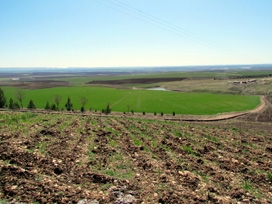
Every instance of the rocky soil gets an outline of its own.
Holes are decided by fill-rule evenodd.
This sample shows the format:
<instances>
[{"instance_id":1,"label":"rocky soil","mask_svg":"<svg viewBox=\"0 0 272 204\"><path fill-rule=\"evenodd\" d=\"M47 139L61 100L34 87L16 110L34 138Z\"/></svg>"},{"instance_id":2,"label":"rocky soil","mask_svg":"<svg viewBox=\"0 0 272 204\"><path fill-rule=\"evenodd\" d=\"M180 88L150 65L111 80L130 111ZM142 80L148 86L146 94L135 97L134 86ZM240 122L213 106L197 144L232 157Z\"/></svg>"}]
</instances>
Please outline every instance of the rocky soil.
<instances>
[{"instance_id":1,"label":"rocky soil","mask_svg":"<svg viewBox=\"0 0 272 204\"><path fill-rule=\"evenodd\" d=\"M226 121L210 122L160 121L160 120L111 116L107 117L74 115L57 115L38 113L1 112L0 117L0 202L45 203L87 203L91 204L104 203L160 203L164 204L169 203L272 203L272 151L271 122L259 122L262 117L260 113L257 121L255 116L249 115Z\"/></svg>"}]
</instances>

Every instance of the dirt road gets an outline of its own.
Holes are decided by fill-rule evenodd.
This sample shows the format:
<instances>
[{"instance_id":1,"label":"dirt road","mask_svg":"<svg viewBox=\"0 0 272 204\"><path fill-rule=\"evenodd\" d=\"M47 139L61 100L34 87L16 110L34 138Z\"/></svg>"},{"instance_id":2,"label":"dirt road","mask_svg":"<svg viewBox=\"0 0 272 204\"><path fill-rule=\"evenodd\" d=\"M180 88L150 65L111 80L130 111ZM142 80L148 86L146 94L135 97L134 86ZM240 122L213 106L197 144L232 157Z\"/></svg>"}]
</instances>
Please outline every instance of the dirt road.
<instances>
[{"instance_id":1,"label":"dirt road","mask_svg":"<svg viewBox=\"0 0 272 204\"><path fill-rule=\"evenodd\" d=\"M215 115L197 116L196 115L186 116L182 115L181 117L177 118L165 118L165 120L184 121L194 121L199 122L204 121L202 122L226 120L236 118L242 116L250 115L255 114L261 114L267 109L271 106L268 96L261 96L260 99L261 102L259 106L252 110L247 111L243 112L238 112L224 113Z\"/></svg>"}]
</instances>

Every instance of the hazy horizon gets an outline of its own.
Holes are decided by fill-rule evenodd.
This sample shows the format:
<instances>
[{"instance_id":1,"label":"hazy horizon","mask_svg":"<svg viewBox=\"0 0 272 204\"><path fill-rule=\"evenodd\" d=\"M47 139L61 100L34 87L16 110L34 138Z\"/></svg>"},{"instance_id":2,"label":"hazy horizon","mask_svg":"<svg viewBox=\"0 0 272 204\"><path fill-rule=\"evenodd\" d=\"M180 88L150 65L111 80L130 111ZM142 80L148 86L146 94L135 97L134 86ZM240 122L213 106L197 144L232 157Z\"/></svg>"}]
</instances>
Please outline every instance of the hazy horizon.
<instances>
[{"instance_id":1,"label":"hazy horizon","mask_svg":"<svg viewBox=\"0 0 272 204\"><path fill-rule=\"evenodd\" d=\"M64 67L8 67L0 67L0 73L11 73L11 72L15 73L42 72L55 72L66 73L64 72L70 73L91 72L112 73L112 72L116 73L120 72L124 73L137 72L176 72L199 71L217 71L222 70L220 71L243 70L272 70L272 64L238 64L234 65L204 65L182 66L141 66L119 67Z\"/></svg>"}]
</instances>

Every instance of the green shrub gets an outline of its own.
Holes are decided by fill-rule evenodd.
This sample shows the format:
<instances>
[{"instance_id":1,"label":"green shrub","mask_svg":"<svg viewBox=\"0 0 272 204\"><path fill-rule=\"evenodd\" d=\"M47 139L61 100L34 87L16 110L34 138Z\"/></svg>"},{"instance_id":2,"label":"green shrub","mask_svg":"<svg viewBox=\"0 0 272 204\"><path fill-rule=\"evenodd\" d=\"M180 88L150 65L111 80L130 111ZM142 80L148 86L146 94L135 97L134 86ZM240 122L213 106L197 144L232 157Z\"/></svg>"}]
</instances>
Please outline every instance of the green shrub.
<instances>
[{"instance_id":1,"label":"green shrub","mask_svg":"<svg viewBox=\"0 0 272 204\"><path fill-rule=\"evenodd\" d=\"M110 105L108 104L106 108L107 109L102 109L102 113L106 114L110 114L111 112Z\"/></svg>"},{"instance_id":2,"label":"green shrub","mask_svg":"<svg viewBox=\"0 0 272 204\"><path fill-rule=\"evenodd\" d=\"M268 173L268 177L271 182L272 180L272 173Z\"/></svg>"}]
</instances>

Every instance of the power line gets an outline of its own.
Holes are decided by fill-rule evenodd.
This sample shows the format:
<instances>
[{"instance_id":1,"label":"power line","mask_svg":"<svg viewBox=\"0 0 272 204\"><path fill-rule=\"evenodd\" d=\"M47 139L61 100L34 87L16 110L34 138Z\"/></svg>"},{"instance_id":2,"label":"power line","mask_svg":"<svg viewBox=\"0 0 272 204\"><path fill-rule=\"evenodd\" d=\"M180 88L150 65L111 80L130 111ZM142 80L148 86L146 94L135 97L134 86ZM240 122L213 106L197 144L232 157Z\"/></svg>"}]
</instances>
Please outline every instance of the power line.
<instances>
[{"instance_id":1,"label":"power line","mask_svg":"<svg viewBox=\"0 0 272 204\"><path fill-rule=\"evenodd\" d=\"M99 3L112 9L125 14L132 17L150 24L159 28L178 35L190 40L196 43L203 45L207 47L212 48L217 50L234 56L242 59L248 62L252 62L252 60L258 61L262 61L251 56L249 56L243 53L227 47L217 42L213 41L193 32L162 19L145 12L134 7L128 4L122 2L118 0L95 0Z\"/></svg>"}]
</instances>

